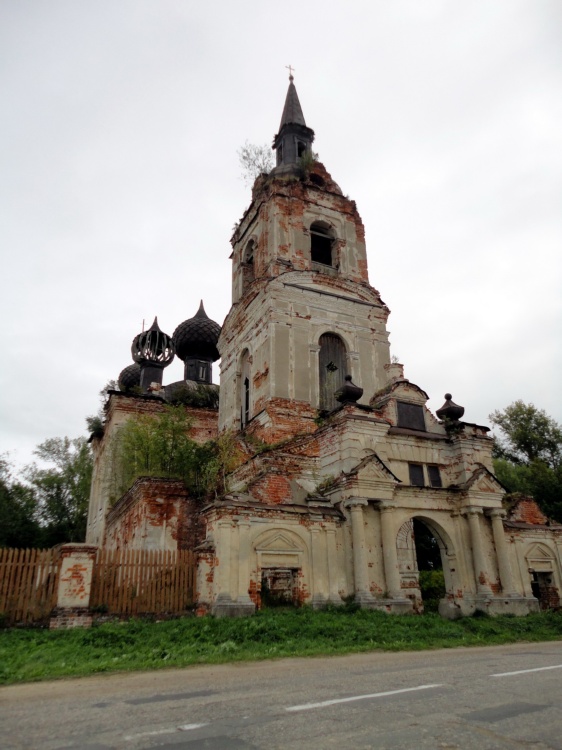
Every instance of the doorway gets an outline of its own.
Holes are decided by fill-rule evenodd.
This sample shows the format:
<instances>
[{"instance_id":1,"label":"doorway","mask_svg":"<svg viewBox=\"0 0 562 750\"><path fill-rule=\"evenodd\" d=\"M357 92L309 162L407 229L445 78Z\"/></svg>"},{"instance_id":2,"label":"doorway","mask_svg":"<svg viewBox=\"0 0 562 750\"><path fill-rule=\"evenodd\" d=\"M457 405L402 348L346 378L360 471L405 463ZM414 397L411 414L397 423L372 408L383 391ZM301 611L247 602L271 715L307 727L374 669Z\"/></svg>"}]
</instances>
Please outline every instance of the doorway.
<instances>
[{"instance_id":1,"label":"doorway","mask_svg":"<svg viewBox=\"0 0 562 750\"><path fill-rule=\"evenodd\" d=\"M292 568L263 568L261 574L261 608L296 606L300 605L299 594L299 570Z\"/></svg>"},{"instance_id":2,"label":"doorway","mask_svg":"<svg viewBox=\"0 0 562 750\"><path fill-rule=\"evenodd\" d=\"M553 584L553 575L552 571L544 572L532 571L531 586L533 595L539 602L540 611L546 611L552 609L560 609L560 598L557 588Z\"/></svg>"}]
</instances>

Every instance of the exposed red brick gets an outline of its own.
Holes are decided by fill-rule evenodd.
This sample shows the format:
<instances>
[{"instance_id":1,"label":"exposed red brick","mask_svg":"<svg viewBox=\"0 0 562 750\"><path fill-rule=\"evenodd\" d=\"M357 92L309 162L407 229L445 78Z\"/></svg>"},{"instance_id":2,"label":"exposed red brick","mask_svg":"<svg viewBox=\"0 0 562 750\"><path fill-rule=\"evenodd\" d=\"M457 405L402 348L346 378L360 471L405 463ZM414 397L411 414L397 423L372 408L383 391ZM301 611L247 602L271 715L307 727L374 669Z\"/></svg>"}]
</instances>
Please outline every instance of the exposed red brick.
<instances>
[{"instance_id":1,"label":"exposed red brick","mask_svg":"<svg viewBox=\"0 0 562 750\"><path fill-rule=\"evenodd\" d=\"M545 525L548 519L542 512L534 499L530 497L523 496L518 498L509 506L508 517L510 521L521 522L530 524Z\"/></svg>"}]
</instances>

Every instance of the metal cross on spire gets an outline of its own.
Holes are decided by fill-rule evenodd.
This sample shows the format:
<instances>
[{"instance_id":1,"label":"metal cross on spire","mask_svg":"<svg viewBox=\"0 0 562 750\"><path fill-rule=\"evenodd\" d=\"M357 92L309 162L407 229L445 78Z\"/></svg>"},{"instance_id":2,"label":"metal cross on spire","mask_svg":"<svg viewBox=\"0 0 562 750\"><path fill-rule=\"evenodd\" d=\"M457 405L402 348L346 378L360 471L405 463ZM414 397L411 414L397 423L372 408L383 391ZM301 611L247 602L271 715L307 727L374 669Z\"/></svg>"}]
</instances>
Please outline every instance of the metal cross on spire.
<instances>
[{"instance_id":1,"label":"metal cross on spire","mask_svg":"<svg viewBox=\"0 0 562 750\"><path fill-rule=\"evenodd\" d=\"M290 65L286 66L285 67L290 70L289 71L290 75L289 76L289 80L292 82L294 79L293 75L293 71L296 70Z\"/></svg>"}]
</instances>

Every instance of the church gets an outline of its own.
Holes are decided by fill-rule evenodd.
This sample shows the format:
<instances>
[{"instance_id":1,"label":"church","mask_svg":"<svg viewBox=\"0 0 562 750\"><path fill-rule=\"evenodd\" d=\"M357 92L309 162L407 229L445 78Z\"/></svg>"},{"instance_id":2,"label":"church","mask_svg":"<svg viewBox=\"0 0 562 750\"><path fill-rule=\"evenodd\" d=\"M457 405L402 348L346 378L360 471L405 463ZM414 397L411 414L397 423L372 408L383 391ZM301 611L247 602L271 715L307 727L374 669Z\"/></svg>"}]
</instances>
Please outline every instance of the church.
<instances>
[{"instance_id":1,"label":"church","mask_svg":"<svg viewBox=\"0 0 562 750\"><path fill-rule=\"evenodd\" d=\"M119 389L109 392L103 431L93 435L94 468L86 542L105 548L190 549L197 553L196 602L198 612L226 616L249 615L272 599L318 607L348 601L390 613L423 612L416 547L422 537L434 543L444 574L445 591L438 608L443 617L454 618L476 612L523 614L560 606L562 527L549 521L530 498L510 498L493 474L490 429L463 420L464 410L446 393L444 405L434 414L427 408L428 394L405 377L403 366L391 359L387 324L390 311L369 280L364 228L355 202L345 195L313 153L314 132L306 123L291 74L278 133L273 140L277 166L255 179L251 203L232 235L232 306L222 326L208 318L203 306L169 336L156 323L133 340L133 362L119 374ZM200 444L226 434L235 443L237 460L229 467L223 494L195 499L180 480L141 476L121 497L111 497L111 447L123 424L140 415L158 416L186 390L209 397L184 407L191 417L191 437ZM185 363L184 381L163 385L163 371L176 355ZM212 364L220 359L220 389L212 384Z\"/></svg>"}]
</instances>

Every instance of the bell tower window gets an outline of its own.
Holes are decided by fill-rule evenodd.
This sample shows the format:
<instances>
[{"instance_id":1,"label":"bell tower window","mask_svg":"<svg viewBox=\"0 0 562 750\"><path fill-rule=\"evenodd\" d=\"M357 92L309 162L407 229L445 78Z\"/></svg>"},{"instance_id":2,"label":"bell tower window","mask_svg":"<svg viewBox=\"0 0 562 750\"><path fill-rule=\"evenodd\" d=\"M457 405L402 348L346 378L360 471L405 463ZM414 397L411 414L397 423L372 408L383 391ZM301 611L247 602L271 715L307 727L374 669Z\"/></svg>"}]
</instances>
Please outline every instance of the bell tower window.
<instances>
[{"instance_id":1,"label":"bell tower window","mask_svg":"<svg viewBox=\"0 0 562 750\"><path fill-rule=\"evenodd\" d=\"M244 428L250 420L251 416L250 401L250 356L247 348L242 355L241 364L240 387L240 424L241 428Z\"/></svg>"},{"instance_id":2,"label":"bell tower window","mask_svg":"<svg viewBox=\"0 0 562 750\"><path fill-rule=\"evenodd\" d=\"M297 141L297 158L301 158L306 151L306 145L305 143L301 141Z\"/></svg>"},{"instance_id":3,"label":"bell tower window","mask_svg":"<svg viewBox=\"0 0 562 750\"><path fill-rule=\"evenodd\" d=\"M319 356L319 379L320 409L330 411L338 406L335 396L336 391L343 386L347 369L347 360L345 344L337 334L327 333L321 336L319 340L320 347Z\"/></svg>"},{"instance_id":4,"label":"bell tower window","mask_svg":"<svg viewBox=\"0 0 562 750\"><path fill-rule=\"evenodd\" d=\"M327 266L334 266L334 261L333 253L334 245L334 239L332 231L328 226L321 222L315 222L310 226L311 248L311 262L318 263Z\"/></svg>"},{"instance_id":5,"label":"bell tower window","mask_svg":"<svg viewBox=\"0 0 562 750\"><path fill-rule=\"evenodd\" d=\"M242 294L244 294L255 278L254 258L255 244L255 240L250 240L244 249L242 261Z\"/></svg>"}]
</instances>

